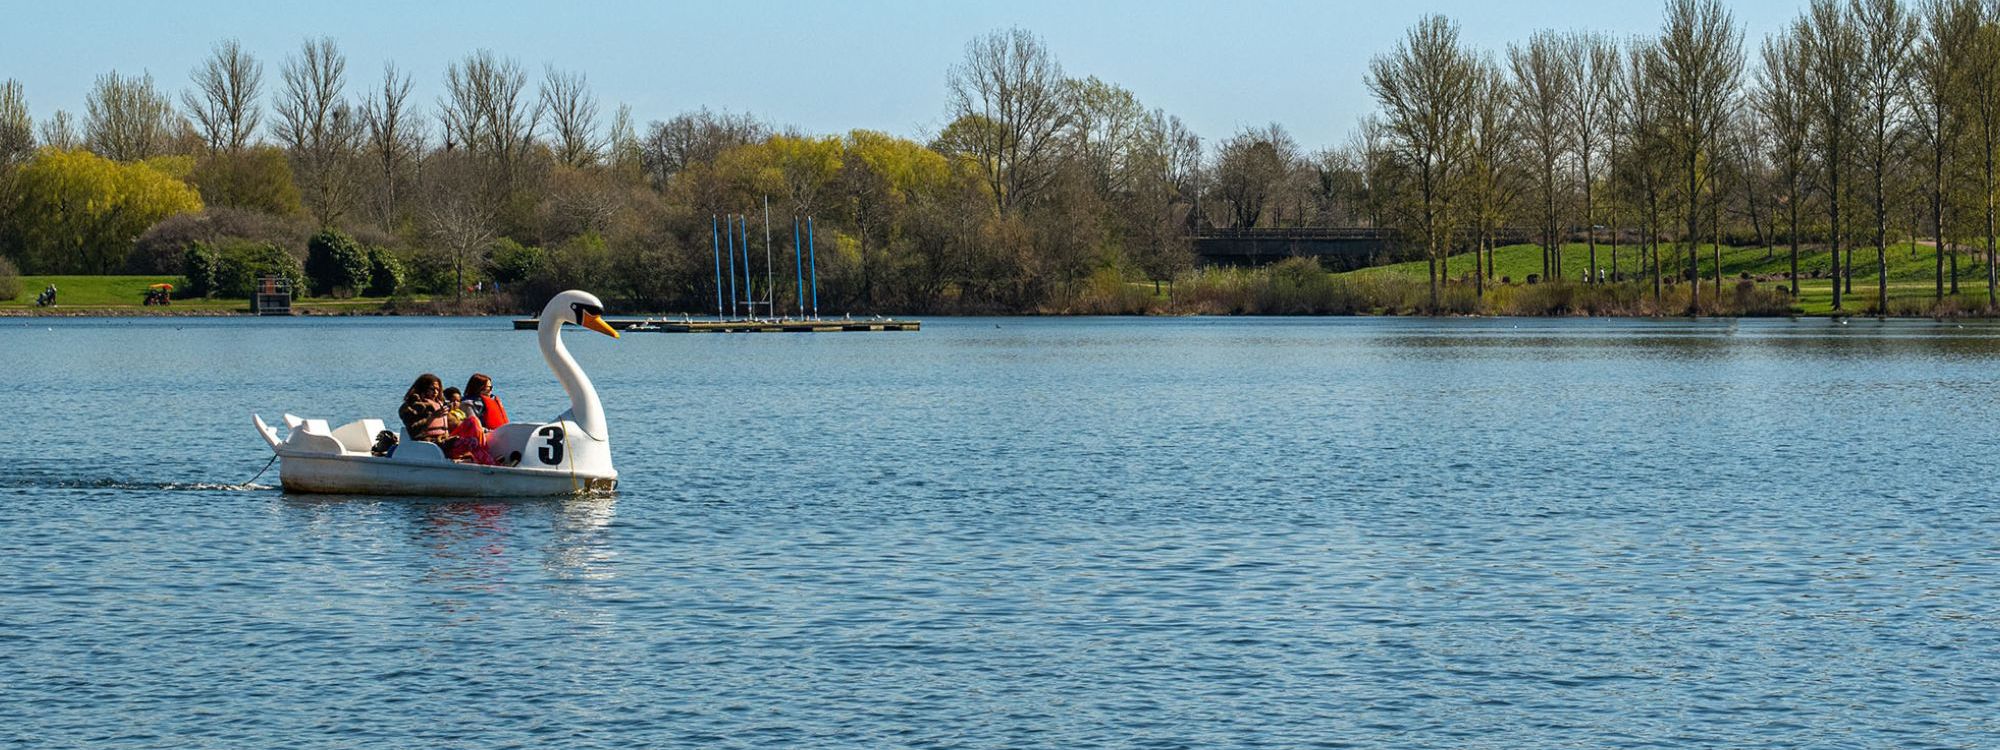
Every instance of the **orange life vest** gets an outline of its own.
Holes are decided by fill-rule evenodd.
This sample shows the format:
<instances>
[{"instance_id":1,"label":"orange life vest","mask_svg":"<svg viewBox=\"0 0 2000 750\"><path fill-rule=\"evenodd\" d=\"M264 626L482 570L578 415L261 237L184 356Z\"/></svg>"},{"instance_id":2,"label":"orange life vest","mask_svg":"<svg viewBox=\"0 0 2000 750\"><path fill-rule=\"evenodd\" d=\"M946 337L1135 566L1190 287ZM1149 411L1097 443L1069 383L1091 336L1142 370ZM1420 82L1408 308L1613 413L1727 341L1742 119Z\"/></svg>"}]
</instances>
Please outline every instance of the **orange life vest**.
<instances>
[{"instance_id":1,"label":"orange life vest","mask_svg":"<svg viewBox=\"0 0 2000 750\"><path fill-rule=\"evenodd\" d=\"M499 399L491 394L481 395L482 405L480 420L487 429L495 429L509 422L507 414Z\"/></svg>"}]
</instances>

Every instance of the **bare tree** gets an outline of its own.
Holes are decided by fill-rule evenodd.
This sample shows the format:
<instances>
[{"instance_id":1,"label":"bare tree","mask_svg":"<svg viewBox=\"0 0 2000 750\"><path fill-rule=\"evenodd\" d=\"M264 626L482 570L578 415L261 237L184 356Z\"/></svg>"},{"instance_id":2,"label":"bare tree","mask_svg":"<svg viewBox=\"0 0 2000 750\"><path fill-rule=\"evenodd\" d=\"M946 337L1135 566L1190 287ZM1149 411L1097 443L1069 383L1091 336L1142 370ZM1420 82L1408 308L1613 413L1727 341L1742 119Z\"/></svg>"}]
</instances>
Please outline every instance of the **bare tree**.
<instances>
[{"instance_id":1,"label":"bare tree","mask_svg":"<svg viewBox=\"0 0 2000 750\"><path fill-rule=\"evenodd\" d=\"M61 150L73 150L81 147L83 142L77 131L77 127L72 116L65 110L57 110L39 126L41 145Z\"/></svg>"},{"instance_id":2,"label":"bare tree","mask_svg":"<svg viewBox=\"0 0 2000 750\"><path fill-rule=\"evenodd\" d=\"M27 158L35 149L35 137L32 119L23 95L23 86L17 79L0 80L0 167L5 167Z\"/></svg>"},{"instance_id":3,"label":"bare tree","mask_svg":"<svg viewBox=\"0 0 2000 750\"><path fill-rule=\"evenodd\" d=\"M493 161L501 169L502 189L513 190L523 161L533 146L543 112L538 102L529 100L525 95L526 75L515 60L498 58L490 51L480 50L447 67L446 94L439 100L440 114L446 133L445 150L463 147L467 153Z\"/></svg>"},{"instance_id":4,"label":"bare tree","mask_svg":"<svg viewBox=\"0 0 2000 750\"><path fill-rule=\"evenodd\" d=\"M1783 187L1790 249L1790 291L1796 297L1799 291L1800 215L1805 192L1805 181L1810 158L1811 116L1806 88L1809 84L1804 43L1796 34L1787 33L1765 39L1762 49L1763 66L1759 74L1759 87L1752 102L1768 135L1769 156L1776 168Z\"/></svg>"},{"instance_id":5,"label":"bare tree","mask_svg":"<svg viewBox=\"0 0 2000 750\"><path fill-rule=\"evenodd\" d=\"M1541 209L1537 217L1543 253L1543 277L1551 279L1562 277L1561 244L1563 240L1561 202L1563 183L1559 174L1575 143L1573 132L1575 123L1569 114L1579 86L1565 39L1553 32L1541 31L1534 34L1525 47L1510 45L1508 55L1514 79L1513 90L1518 100L1516 106L1525 149L1533 161L1536 197Z\"/></svg>"},{"instance_id":6,"label":"bare tree","mask_svg":"<svg viewBox=\"0 0 2000 750\"><path fill-rule=\"evenodd\" d=\"M166 153L174 131L175 114L167 97L156 89L150 74L123 76L114 71L99 77L86 100L87 119L85 126L85 137L92 150L107 158L119 161L141 160Z\"/></svg>"},{"instance_id":7,"label":"bare tree","mask_svg":"<svg viewBox=\"0 0 2000 750\"><path fill-rule=\"evenodd\" d=\"M1909 80L1910 50L1918 31L1917 20L1896 0L1851 0L1851 10L1862 33L1864 54L1861 61L1858 95L1864 99L1863 124L1866 130L1861 149L1872 187L1870 194L1875 216L1875 242L1877 250L1878 295L1877 312L1885 315L1888 310L1886 299L1887 277L1886 256L1888 196L1887 192L1892 160L1896 158L1898 129L1909 108Z\"/></svg>"},{"instance_id":8,"label":"bare tree","mask_svg":"<svg viewBox=\"0 0 2000 750\"><path fill-rule=\"evenodd\" d=\"M1606 100L1603 106L1603 140L1605 152L1605 187L1604 194L1609 231L1610 277L1614 282L1622 280L1619 261L1619 244L1623 215L1619 206L1618 171L1620 149L1629 146L1632 134L1626 126L1632 97L1626 63L1627 57L1614 40L1612 49L1614 56L1612 76L1606 87Z\"/></svg>"},{"instance_id":9,"label":"bare tree","mask_svg":"<svg viewBox=\"0 0 2000 750\"><path fill-rule=\"evenodd\" d=\"M1127 166L1130 204L1136 216L1133 222L1139 242L1133 254L1138 267L1153 281L1156 295L1161 283L1194 265L1188 231L1195 193L1199 189L1200 141L1178 118L1156 110L1144 116Z\"/></svg>"},{"instance_id":10,"label":"bare tree","mask_svg":"<svg viewBox=\"0 0 2000 750\"><path fill-rule=\"evenodd\" d=\"M2000 188L2000 182L1996 182L1996 157L2000 157L2000 27L1989 20L1979 25L1973 48L1965 57L1967 63L1964 93L1972 120L1970 125L1974 132L1979 159L1984 210L1984 223L1989 309L2000 307L2000 271L1996 268L1996 234L1996 188Z\"/></svg>"},{"instance_id":11,"label":"bare tree","mask_svg":"<svg viewBox=\"0 0 2000 750\"><path fill-rule=\"evenodd\" d=\"M630 105L622 103L616 109L606 141L609 162L614 169L636 173L642 162L640 144L633 123Z\"/></svg>"},{"instance_id":12,"label":"bare tree","mask_svg":"<svg viewBox=\"0 0 2000 750\"><path fill-rule=\"evenodd\" d=\"M698 111L678 115L665 122L652 122L644 139L639 145L641 161L650 180L656 188L664 188L668 181L692 165L712 161L728 148L759 141L767 137L769 129L749 114L715 113L705 108Z\"/></svg>"},{"instance_id":13,"label":"bare tree","mask_svg":"<svg viewBox=\"0 0 2000 750\"><path fill-rule=\"evenodd\" d=\"M1861 73L1862 39L1836 0L1814 0L1805 15L1797 22L1794 32L1805 54L1806 88L1814 129L1813 141L1818 145L1818 159L1826 173L1822 185L1827 202L1833 273L1833 309L1843 310L1843 278L1851 275L1851 268L1844 268L1841 252L1846 233L1840 212L1847 196L1842 170L1853 157L1854 138L1851 132L1857 112L1855 93ZM2000 100L1996 100L1996 135L2000 137Z\"/></svg>"},{"instance_id":14,"label":"bare tree","mask_svg":"<svg viewBox=\"0 0 2000 750\"><path fill-rule=\"evenodd\" d=\"M586 78L582 73L565 73L549 65L546 69L540 96L540 108L548 114L554 137L553 145L557 161L570 167L582 167L595 164L605 144L597 135L598 102L589 90Z\"/></svg>"},{"instance_id":15,"label":"bare tree","mask_svg":"<svg viewBox=\"0 0 2000 750\"><path fill-rule=\"evenodd\" d=\"M1143 136L1148 113L1128 89L1091 77L1071 80L1071 99L1077 107L1070 129L1074 159L1089 172L1093 186L1103 197L1112 198L1129 191L1132 174L1129 163Z\"/></svg>"},{"instance_id":16,"label":"bare tree","mask_svg":"<svg viewBox=\"0 0 2000 750\"><path fill-rule=\"evenodd\" d=\"M1483 299L1485 281L1493 276L1487 262L1491 255L1494 233L1503 223L1511 191L1506 162L1515 132L1513 91L1506 76L1490 58L1482 57L1476 62L1474 88L1470 102L1473 121L1471 127L1472 143L1466 176L1473 238L1475 291Z\"/></svg>"},{"instance_id":17,"label":"bare tree","mask_svg":"<svg viewBox=\"0 0 2000 750\"><path fill-rule=\"evenodd\" d=\"M238 151L249 143L260 123L261 111L257 103L263 79L263 65L243 50L238 40L228 39L215 45L209 58L191 73L193 89L182 93L182 102L211 151Z\"/></svg>"},{"instance_id":18,"label":"bare tree","mask_svg":"<svg viewBox=\"0 0 2000 750\"><path fill-rule=\"evenodd\" d=\"M306 206L322 224L330 224L347 211L354 187L351 172L353 154L359 143L363 124L344 98L346 58L331 37L305 41L298 55L288 58L282 69L283 85L275 111L277 139L288 149Z\"/></svg>"},{"instance_id":19,"label":"bare tree","mask_svg":"<svg viewBox=\"0 0 2000 750\"><path fill-rule=\"evenodd\" d=\"M1392 53L1372 59L1366 83L1383 108L1388 133L1403 162L1416 173L1417 215L1430 266L1430 305L1435 310L1439 305L1440 261L1448 251L1450 239L1449 208L1456 195L1452 184L1469 148L1471 119L1469 104L1475 92L1475 58L1459 44L1458 26L1442 16L1430 15L1419 21Z\"/></svg>"},{"instance_id":20,"label":"bare tree","mask_svg":"<svg viewBox=\"0 0 2000 750\"><path fill-rule=\"evenodd\" d=\"M1570 101L1571 134L1576 138L1574 150L1580 169L1583 216L1586 232L1589 267L1585 280L1594 280L1597 271L1596 242L1597 208L1595 201L1597 155L1604 149L1611 119L1607 114L1622 76L1621 56L1615 42L1602 34L1586 33L1569 37L1570 56L1574 69L1575 95Z\"/></svg>"},{"instance_id":21,"label":"bare tree","mask_svg":"<svg viewBox=\"0 0 2000 750\"><path fill-rule=\"evenodd\" d=\"M1283 187L1284 181L1299 158L1299 147L1281 125L1274 123L1266 127L1246 129L1222 144L1216 164L1216 186L1218 197L1230 206L1233 218L1232 225L1239 228L1255 228Z\"/></svg>"},{"instance_id":22,"label":"bare tree","mask_svg":"<svg viewBox=\"0 0 2000 750\"><path fill-rule=\"evenodd\" d=\"M1719 151L1718 137L1734 109L1743 60L1740 30L1735 27L1731 14L1716 0L1670 0L1659 43L1660 54L1652 60L1659 65L1658 77L1665 106L1663 113L1674 137L1677 159L1683 171L1686 206L1686 236L1691 271L1698 266L1697 241L1700 194L1709 179L1702 162L1714 159ZM1690 311L1699 311L1699 273L1692 276ZM1719 253L1716 273L1721 274Z\"/></svg>"},{"instance_id":23,"label":"bare tree","mask_svg":"<svg viewBox=\"0 0 2000 750\"><path fill-rule=\"evenodd\" d=\"M965 60L950 70L948 84L958 142L978 161L999 210L1004 214L1032 201L1049 184L1057 171L1061 134L1075 115L1071 91L1060 65L1039 38L1024 29L1014 28L978 37L967 45Z\"/></svg>"},{"instance_id":24,"label":"bare tree","mask_svg":"<svg viewBox=\"0 0 2000 750\"><path fill-rule=\"evenodd\" d=\"M1975 50L1982 13L1978 0L1925 0L1920 10L1923 30L1912 54L1915 118L1923 143L1931 161L1926 190L1935 237L1935 297L1941 300L1945 293L1945 257L1950 251L1944 216L1944 196L1947 190L1946 159L1957 150L1964 135L1965 122L1956 100L1965 75L1963 55ZM1953 257L1951 292L1957 294L1956 253Z\"/></svg>"},{"instance_id":25,"label":"bare tree","mask_svg":"<svg viewBox=\"0 0 2000 750\"><path fill-rule=\"evenodd\" d=\"M429 184L421 215L422 227L435 249L443 253L454 274L454 298L462 300L466 271L482 261L488 248L499 237L496 204L477 186L483 171L469 154L440 154L436 168L428 170Z\"/></svg>"},{"instance_id":26,"label":"bare tree","mask_svg":"<svg viewBox=\"0 0 2000 750\"><path fill-rule=\"evenodd\" d=\"M1659 247L1663 226L1661 205L1668 178L1667 167L1672 158L1672 139L1666 125L1665 105L1658 73L1664 67L1659 60L1660 48L1653 40L1633 40L1628 46L1626 129L1627 155L1625 171L1640 211L1642 266L1648 266L1652 282L1656 307L1661 303L1663 266Z\"/></svg>"},{"instance_id":27,"label":"bare tree","mask_svg":"<svg viewBox=\"0 0 2000 750\"><path fill-rule=\"evenodd\" d=\"M398 70L393 63L386 63L380 88L371 94L362 106L361 116L365 129L366 145L374 176L380 181L376 208L378 222L387 227L394 222L400 199L400 187L407 178L408 168L422 152L423 136L409 110L407 102L411 86L410 78Z\"/></svg>"}]
</instances>

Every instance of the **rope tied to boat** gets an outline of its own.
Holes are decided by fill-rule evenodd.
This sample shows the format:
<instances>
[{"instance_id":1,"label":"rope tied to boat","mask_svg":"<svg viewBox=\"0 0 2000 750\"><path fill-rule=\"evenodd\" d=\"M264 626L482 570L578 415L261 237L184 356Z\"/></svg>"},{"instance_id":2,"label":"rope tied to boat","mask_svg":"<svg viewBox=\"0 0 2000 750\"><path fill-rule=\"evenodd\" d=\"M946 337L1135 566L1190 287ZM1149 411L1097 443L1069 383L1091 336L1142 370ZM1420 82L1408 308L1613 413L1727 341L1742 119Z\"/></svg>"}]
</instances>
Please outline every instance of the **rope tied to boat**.
<instances>
[{"instance_id":1,"label":"rope tied to boat","mask_svg":"<svg viewBox=\"0 0 2000 750\"><path fill-rule=\"evenodd\" d=\"M271 466L275 464L279 457L275 452L270 461L249 480L238 486L243 489L250 489L254 484Z\"/></svg>"}]
</instances>

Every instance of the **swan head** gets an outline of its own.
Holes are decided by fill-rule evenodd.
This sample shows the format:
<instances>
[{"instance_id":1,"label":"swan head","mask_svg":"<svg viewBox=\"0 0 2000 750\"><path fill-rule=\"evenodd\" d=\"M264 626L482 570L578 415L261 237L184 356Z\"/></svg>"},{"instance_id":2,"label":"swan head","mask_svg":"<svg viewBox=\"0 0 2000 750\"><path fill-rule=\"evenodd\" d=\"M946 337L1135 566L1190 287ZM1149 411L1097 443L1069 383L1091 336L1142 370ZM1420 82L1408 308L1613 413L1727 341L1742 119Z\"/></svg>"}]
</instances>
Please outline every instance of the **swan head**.
<instances>
[{"instance_id":1,"label":"swan head","mask_svg":"<svg viewBox=\"0 0 2000 750\"><path fill-rule=\"evenodd\" d=\"M578 290L567 290L556 295L546 304L540 319L554 322L558 327L563 323L571 323L619 339L620 333L602 319L604 310L602 302L592 294Z\"/></svg>"}]
</instances>

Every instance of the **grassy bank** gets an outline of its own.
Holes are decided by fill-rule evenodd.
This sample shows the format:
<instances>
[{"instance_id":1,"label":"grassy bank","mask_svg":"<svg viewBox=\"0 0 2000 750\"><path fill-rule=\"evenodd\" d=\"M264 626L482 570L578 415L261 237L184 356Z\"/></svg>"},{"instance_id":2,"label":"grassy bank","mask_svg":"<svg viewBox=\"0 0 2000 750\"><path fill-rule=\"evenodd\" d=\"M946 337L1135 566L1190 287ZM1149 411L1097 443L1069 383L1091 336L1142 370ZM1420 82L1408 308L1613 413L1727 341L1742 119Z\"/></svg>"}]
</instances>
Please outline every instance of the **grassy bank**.
<instances>
[{"instance_id":1,"label":"grassy bank","mask_svg":"<svg viewBox=\"0 0 2000 750\"><path fill-rule=\"evenodd\" d=\"M182 281L176 276L118 275L109 276L21 276L21 294L10 300L0 300L0 312L39 312L58 314L86 312L167 314L188 313L214 314L249 311L249 301L238 299L174 299L169 306L144 306L143 302L147 291L153 284L166 283L179 285ZM294 300L294 309L306 313L331 314L373 314L395 309L389 298L373 297L342 298L314 298ZM57 308L36 308L34 299L52 282L58 289ZM429 303L427 298L401 298L394 303L404 305Z\"/></svg>"},{"instance_id":2,"label":"grassy bank","mask_svg":"<svg viewBox=\"0 0 2000 750\"><path fill-rule=\"evenodd\" d=\"M1446 268L1452 280L1442 289L1436 310L1431 307L1425 262L1408 262L1334 274L1303 258L1254 269L1204 268L1183 275L1170 284L1136 283L1107 267L1088 279L1063 300L1031 311L1044 314L1175 315L1401 315L1424 314L1675 316L1689 312L1689 284L1666 284L1656 298L1649 278L1637 277L1640 257L1633 246L1618 247L1616 267L1629 281L1592 286L1573 281L1525 283L1528 276L1541 273L1541 250L1534 245L1514 245L1495 250L1497 278L1481 297L1472 284L1473 258L1469 253L1451 257ZM1801 294L1795 298L1786 292L1789 256L1783 248L1724 247L1721 254L1724 284L1720 294L1712 287L1714 248L1704 245L1699 250L1703 277L1701 315L1832 315L1831 262L1824 248L1810 248L1801 254ZM249 311L245 300L176 299L168 308L141 305L151 284L179 282L172 276L24 276L16 299L0 301L0 314L223 314ZM1959 256L1961 294L1936 300L1933 287L1934 255L1929 245L1891 247L1887 256L1890 316L1982 315L1988 308L1982 260L1970 251ZM449 297L297 299L294 309L309 314L496 314L512 311L506 299L482 296L457 301ZM1876 314L1876 275L1873 248L1856 250L1853 292L1846 298L1843 313ZM1581 279L1589 265L1587 248L1579 243L1565 249L1564 278ZM32 299L50 282L59 287L59 308L35 309ZM1669 275L1678 270L1686 251L1670 248L1665 261ZM1598 246L1599 268L1612 268L1612 247Z\"/></svg>"},{"instance_id":3,"label":"grassy bank","mask_svg":"<svg viewBox=\"0 0 2000 750\"><path fill-rule=\"evenodd\" d=\"M1886 255L1890 315L1970 314L1986 308L1984 259L1966 249L1958 254L1960 294L1938 303L1934 296L1935 255L1931 245L1892 244ZM1786 286L1791 265L1787 247L1724 247L1721 254L1726 295L1746 280L1759 289L1777 291ZM1800 264L1801 286L1796 312L1815 316L1832 313L1832 262L1824 245L1801 248ZM1845 313L1875 313L1878 275L1873 247L1855 249L1852 291L1842 302ZM1532 245L1513 245L1494 250L1495 276L1510 277L1516 285L1542 270L1540 247ZM1360 270L1344 275L1364 278L1389 277L1425 281L1427 263L1416 261ZM1571 244L1564 249L1563 276L1569 279L1581 279L1589 266L1587 245ZM1640 257L1633 245L1617 247L1617 269L1629 277L1639 272ZM1698 248L1705 297L1714 274L1714 246L1701 244ZM1451 278L1468 277L1475 267L1472 254L1453 255L1447 266ZM1662 259L1670 275L1683 266L1685 247L1662 247ZM1598 245L1598 266L1608 271L1612 266L1611 245ZM1650 281L1641 279L1637 282L1650 292Z\"/></svg>"}]
</instances>

